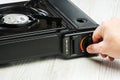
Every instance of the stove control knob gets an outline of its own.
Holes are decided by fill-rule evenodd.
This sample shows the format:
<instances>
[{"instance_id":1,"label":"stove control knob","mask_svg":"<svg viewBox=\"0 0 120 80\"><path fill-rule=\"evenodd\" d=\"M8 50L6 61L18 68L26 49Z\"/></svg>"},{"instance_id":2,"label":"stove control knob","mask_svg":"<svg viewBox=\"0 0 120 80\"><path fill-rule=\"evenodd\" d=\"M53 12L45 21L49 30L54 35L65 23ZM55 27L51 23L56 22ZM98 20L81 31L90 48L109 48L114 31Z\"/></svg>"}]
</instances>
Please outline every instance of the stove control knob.
<instances>
[{"instance_id":1,"label":"stove control knob","mask_svg":"<svg viewBox=\"0 0 120 80\"><path fill-rule=\"evenodd\" d=\"M80 50L83 52L88 52L86 50L87 46L93 43L91 35L86 35L88 36L83 36L80 42Z\"/></svg>"}]
</instances>

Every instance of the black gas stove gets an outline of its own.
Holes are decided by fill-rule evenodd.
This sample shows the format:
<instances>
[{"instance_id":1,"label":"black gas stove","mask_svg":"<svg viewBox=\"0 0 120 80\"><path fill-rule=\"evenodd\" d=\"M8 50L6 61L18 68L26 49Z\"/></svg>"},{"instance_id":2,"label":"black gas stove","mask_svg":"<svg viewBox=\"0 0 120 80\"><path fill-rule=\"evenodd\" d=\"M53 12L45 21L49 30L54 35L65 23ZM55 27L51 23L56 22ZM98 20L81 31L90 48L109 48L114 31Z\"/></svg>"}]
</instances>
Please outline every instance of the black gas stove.
<instances>
[{"instance_id":1,"label":"black gas stove","mask_svg":"<svg viewBox=\"0 0 120 80\"><path fill-rule=\"evenodd\" d=\"M88 16L71 2L72 1L66 0L31 0L29 1L20 2L14 3L4 4L0 5L0 64L4 63L11 62L15 60L19 60L23 59L27 57L36 57L55 56L59 56L63 58L67 58L84 57L94 56L87 53L86 48L88 45L92 43L92 33L94 29L99 25L95 22Z\"/></svg>"}]
</instances>

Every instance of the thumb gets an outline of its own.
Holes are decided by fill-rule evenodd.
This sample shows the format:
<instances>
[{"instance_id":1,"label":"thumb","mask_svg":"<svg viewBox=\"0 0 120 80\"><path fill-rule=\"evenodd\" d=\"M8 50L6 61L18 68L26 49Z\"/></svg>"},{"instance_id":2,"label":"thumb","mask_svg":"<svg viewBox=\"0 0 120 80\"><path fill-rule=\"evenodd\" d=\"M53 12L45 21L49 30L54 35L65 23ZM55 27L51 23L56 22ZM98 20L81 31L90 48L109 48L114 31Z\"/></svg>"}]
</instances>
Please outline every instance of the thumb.
<instances>
[{"instance_id":1,"label":"thumb","mask_svg":"<svg viewBox=\"0 0 120 80\"><path fill-rule=\"evenodd\" d=\"M103 41L101 41L101 42L89 45L87 48L87 52L92 54L103 53L103 49L105 48L105 45Z\"/></svg>"}]
</instances>

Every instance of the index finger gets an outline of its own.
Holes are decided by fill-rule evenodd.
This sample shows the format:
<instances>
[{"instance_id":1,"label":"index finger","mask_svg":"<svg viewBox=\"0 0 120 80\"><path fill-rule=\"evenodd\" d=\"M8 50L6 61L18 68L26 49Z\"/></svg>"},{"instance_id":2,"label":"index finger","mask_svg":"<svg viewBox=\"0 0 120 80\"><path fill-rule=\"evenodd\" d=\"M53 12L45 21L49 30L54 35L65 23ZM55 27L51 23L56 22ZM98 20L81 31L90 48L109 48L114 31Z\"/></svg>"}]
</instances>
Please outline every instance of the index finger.
<instances>
[{"instance_id":1,"label":"index finger","mask_svg":"<svg viewBox=\"0 0 120 80\"><path fill-rule=\"evenodd\" d=\"M98 26L94 32L93 31L93 35L92 38L94 43L97 43L103 40L103 28L102 30L103 27L102 26Z\"/></svg>"}]
</instances>

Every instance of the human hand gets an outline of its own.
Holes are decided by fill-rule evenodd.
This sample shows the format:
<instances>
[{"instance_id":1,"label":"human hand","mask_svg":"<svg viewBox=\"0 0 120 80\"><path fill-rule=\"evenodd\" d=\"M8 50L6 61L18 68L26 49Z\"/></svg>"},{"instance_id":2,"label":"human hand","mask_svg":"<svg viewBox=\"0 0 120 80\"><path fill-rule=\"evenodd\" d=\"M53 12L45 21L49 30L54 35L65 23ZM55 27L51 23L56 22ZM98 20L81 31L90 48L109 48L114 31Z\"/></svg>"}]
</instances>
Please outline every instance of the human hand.
<instances>
[{"instance_id":1,"label":"human hand","mask_svg":"<svg viewBox=\"0 0 120 80\"><path fill-rule=\"evenodd\" d=\"M110 61L113 61L115 57L116 58L120 58L120 19L116 18L109 20L102 23L94 32L92 37L93 41L93 44L92 44L87 47L87 52L91 54L95 54L98 53L102 55L103 58L104 56L104 58L108 56L108 59L109 57Z\"/></svg>"}]
</instances>

